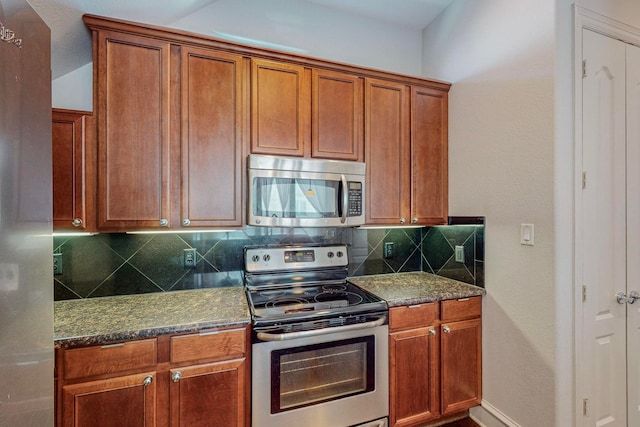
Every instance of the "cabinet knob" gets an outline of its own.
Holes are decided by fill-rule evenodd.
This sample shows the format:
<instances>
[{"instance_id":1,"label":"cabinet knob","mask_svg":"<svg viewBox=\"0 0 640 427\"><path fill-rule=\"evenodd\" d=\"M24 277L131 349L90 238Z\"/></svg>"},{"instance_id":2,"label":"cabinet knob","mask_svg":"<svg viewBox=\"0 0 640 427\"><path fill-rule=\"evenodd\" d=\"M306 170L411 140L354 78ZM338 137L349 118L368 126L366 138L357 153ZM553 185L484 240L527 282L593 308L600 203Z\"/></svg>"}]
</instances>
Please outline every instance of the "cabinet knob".
<instances>
[{"instance_id":1,"label":"cabinet knob","mask_svg":"<svg viewBox=\"0 0 640 427\"><path fill-rule=\"evenodd\" d=\"M182 224L184 226L189 226L190 224L190 220L188 219L183 219Z\"/></svg>"},{"instance_id":2,"label":"cabinet knob","mask_svg":"<svg viewBox=\"0 0 640 427\"><path fill-rule=\"evenodd\" d=\"M160 219L159 224L161 225L159 226L166 227L168 224L168 220L166 219Z\"/></svg>"},{"instance_id":3,"label":"cabinet knob","mask_svg":"<svg viewBox=\"0 0 640 427\"><path fill-rule=\"evenodd\" d=\"M434 328L430 328L428 331L430 335L431 335L435 336L436 334L436 332Z\"/></svg>"},{"instance_id":4,"label":"cabinet knob","mask_svg":"<svg viewBox=\"0 0 640 427\"><path fill-rule=\"evenodd\" d=\"M450 327L446 326L443 327L443 332L449 334L451 331Z\"/></svg>"},{"instance_id":5,"label":"cabinet knob","mask_svg":"<svg viewBox=\"0 0 640 427\"><path fill-rule=\"evenodd\" d=\"M636 300L640 299L640 294L638 291L634 290L630 292L628 298L628 302L629 304L633 304L637 301Z\"/></svg>"},{"instance_id":6,"label":"cabinet knob","mask_svg":"<svg viewBox=\"0 0 640 427\"><path fill-rule=\"evenodd\" d=\"M153 376L149 375L148 376L147 375L143 381L143 386L147 387L148 386L153 382Z\"/></svg>"},{"instance_id":7,"label":"cabinet knob","mask_svg":"<svg viewBox=\"0 0 640 427\"><path fill-rule=\"evenodd\" d=\"M72 224L74 227L78 227L82 226L83 222L82 219L78 218L74 218L76 219L73 219Z\"/></svg>"},{"instance_id":8,"label":"cabinet knob","mask_svg":"<svg viewBox=\"0 0 640 427\"><path fill-rule=\"evenodd\" d=\"M175 371L171 376L171 380L175 383L177 383L182 377L182 373L179 371Z\"/></svg>"},{"instance_id":9,"label":"cabinet knob","mask_svg":"<svg viewBox=\"0 0 640 427\"><path fill-rule=\"evenodd\" d=\"M411 222L414 224L418 223L418 219L417 217L413 217Z\"/></svg>"},{"instance_id":10,"label":"cabinet knob","mask_svg":"<svg viewBox=\"0 0 640 427\"><path fill-rule=\"evenodd\" d=\"M400 218L400 224L404 224L406 222L405 218Z\"/></svg>"}]
</instances>

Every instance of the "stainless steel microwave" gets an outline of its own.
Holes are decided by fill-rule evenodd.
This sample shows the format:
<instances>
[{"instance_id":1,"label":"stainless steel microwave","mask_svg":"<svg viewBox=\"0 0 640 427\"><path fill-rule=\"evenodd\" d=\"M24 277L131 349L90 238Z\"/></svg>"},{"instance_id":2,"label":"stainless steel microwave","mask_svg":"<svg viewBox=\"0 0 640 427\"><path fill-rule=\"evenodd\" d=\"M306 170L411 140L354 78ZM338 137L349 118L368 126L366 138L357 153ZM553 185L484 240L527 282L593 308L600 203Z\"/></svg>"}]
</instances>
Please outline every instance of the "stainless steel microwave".
<instances>
[{"instance_id":1,"label":"stainless steel microwave","mask_svg":"<svg viewBox=\"0 0 640 427\"><path fill-rule=\"evenodd\" d=\"M365 164L361 162L307 159L259 155L248 155L248 225L279 227L349 227L365 224Z\"/></svg>"}]
</instances>

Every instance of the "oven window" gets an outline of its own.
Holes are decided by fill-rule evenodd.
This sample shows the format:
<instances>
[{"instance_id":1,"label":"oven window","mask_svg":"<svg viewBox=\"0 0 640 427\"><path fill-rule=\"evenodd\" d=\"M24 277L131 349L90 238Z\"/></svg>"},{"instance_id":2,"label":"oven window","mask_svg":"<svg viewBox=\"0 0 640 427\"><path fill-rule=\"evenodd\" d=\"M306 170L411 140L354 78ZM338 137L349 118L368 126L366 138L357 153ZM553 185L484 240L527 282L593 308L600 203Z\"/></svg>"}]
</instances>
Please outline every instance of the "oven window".
<instances>
[{"instance_id":1,"label":"oven window","mask_svg":"<svg viewBox=\"0 0 640 427\"><path fill-rule=\"evenodd\" d=\"M339 217L338 195L340 182L325 180L256 177L253 181L254 197L252 203L254 216L288 218L334 218Z\"/></svg>"},{"instance_id":2,"label":"oven window","mask_svg":"<svg viewBox=\"0 0 640 427\"><path fill-rule=\"evenodd\" d=\"M357 338L275 351L271 352L272 386L271 413L276 413L372 391L375 386L375 342L373 336Z\"/></svg>"}]
</instances>

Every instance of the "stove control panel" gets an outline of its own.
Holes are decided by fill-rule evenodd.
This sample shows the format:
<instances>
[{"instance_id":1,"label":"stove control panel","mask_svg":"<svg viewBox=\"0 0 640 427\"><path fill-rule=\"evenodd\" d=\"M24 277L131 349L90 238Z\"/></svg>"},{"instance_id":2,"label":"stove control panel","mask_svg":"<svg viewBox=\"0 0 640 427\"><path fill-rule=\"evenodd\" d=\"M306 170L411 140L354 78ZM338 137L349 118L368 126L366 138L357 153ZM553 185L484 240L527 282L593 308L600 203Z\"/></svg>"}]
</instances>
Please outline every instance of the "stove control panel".
<instances>
[{"instance_id":1,"label":"stove control panel","mask_svg":"<svg viewBox=\"0 0 640 427\"><path fill-rule=\"evenodd\" d=\"M283 270L315 269L319 268L338 267L343 267L348 265L347 247L343 245L335 245L333 246L301 247L295 246L271 247L249 247L245 248L245 271L250 272L259 272Z\"/></svg>"}]
</instances>

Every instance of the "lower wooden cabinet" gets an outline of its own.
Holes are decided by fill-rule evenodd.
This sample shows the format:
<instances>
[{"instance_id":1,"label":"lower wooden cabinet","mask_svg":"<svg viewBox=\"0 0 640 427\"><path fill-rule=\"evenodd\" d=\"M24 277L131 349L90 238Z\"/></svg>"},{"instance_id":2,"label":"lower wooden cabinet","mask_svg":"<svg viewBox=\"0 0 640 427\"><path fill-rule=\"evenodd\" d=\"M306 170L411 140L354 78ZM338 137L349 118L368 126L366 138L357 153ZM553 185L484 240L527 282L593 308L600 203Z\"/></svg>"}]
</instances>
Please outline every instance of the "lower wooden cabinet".
<instances>
[{"instance_id":1,"label":"lower wooden cabinet","mask_svg":"<svg viewBox=\"0 0 640 427\"><path fill-rule=\"evenodd\" d=\"M233 427L248 427L250 386L248 354L249 335L248 327L223 330L214 329L192 334L166 336L107 345L56 350L56 370L58 374L57 397L57 425L63 427L123 427L176 426L193 427L218 425Z\"/></svg>"},{"instance_id":2,"label":"lower wooden cabinet","mask_svg":"<svg viewBox=\"0 0 640 427\"><path fill-rule=\"evenodd\" d=\"M390 426L413 427L464 411L479 404L481 399L481 297L461 299L390 308Z\"/></svg>"}]
</instances>

